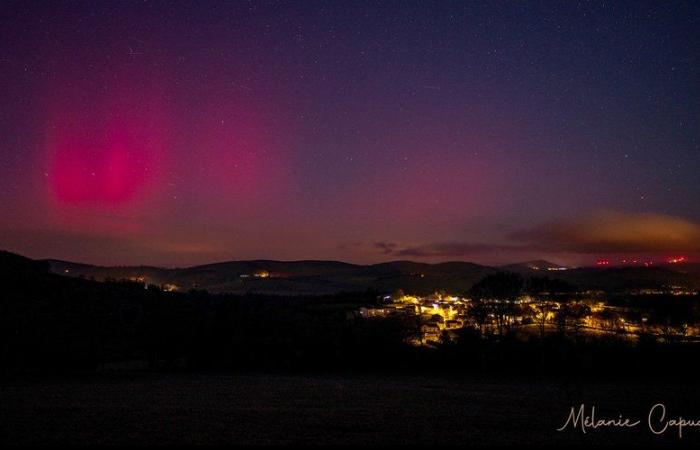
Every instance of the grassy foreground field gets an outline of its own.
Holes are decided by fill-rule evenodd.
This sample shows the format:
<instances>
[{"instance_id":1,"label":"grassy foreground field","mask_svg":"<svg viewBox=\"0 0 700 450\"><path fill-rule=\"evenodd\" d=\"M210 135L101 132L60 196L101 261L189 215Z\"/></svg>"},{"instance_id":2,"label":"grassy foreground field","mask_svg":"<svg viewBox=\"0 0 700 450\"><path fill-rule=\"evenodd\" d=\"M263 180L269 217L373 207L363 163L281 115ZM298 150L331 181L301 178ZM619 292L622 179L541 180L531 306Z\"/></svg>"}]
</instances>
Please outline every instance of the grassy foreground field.
<instances>
[{"instance_id":1,"label":"grassy foreground field","mask_svg":"<svg viewBox=\"0 0 700 450\"><path fill-rule=\"evenodd\" d=\"M0 390L0 442L12 444L340 444L577 444L581 445L629 443L666 444L697 444L700 440L700 428L685 428L682 441L674 429L656 437L650 432L646 422L649 408L656 403L665 403L669 416L700 417L700 394L695 385L654 382L613 383L586 381L515 381L433 376L369 375L342 376L338 375L303 376L299 375L130 374L82 379L42 381L5 382ZM580 430L555 431L565 422L571 407L582 403L597 406L596 415L615 418L620 414L643 421L639 427L626 429L594 429L583 435Z\"/></svg>"}]
</instances>

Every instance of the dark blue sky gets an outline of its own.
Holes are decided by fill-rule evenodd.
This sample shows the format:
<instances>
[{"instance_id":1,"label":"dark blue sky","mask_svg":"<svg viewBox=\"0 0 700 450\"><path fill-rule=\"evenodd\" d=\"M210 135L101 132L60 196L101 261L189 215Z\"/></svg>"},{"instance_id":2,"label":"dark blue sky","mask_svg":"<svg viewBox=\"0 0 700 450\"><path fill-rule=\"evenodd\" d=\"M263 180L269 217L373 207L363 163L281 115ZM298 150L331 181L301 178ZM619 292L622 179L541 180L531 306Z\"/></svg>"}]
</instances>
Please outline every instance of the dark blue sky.
<instances>
[{"instance_id":1,"label":"dark blue sky","mask_svg":"<svg viewBox=\"0 0 700 450\"><path fill-rule=\"evenodd\" d=\"M6 2L0 17L0 158L0 247L38 257L53 257L102 263L190 264L222 259L273 258L323 258L365 262L402 258L433 261L458 259L492 263L545 256L562 262L585 263L600 257L640 255L650 259L700 251L700 147L699 3L695 2L134 2L23 2Z\"/></svg>"}]
</instances>

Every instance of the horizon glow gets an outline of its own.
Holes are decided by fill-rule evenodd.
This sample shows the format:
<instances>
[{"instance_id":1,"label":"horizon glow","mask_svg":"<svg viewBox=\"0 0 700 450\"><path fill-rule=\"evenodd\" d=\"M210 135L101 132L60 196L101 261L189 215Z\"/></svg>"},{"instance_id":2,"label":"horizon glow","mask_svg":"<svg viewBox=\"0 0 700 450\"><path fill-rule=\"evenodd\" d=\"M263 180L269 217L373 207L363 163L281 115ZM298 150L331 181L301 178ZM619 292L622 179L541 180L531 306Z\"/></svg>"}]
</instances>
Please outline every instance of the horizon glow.
<instances>
[{"instance_id":1,"label":"horizon glow","mask_svg":"<svg viewBox=\"0 0 700 450\"><path fill-rule=\"evenodd\" d=\"M233 259L331 259L362 263L407 259L429 262L467 260L491 265L545 258L566 265L594 265L598 259L661 261L683 256L695 261L700 254L700 182L700 143L697 5L547 5L446 4L405 6L399 3L340 5L326 3L180 4L109 2L92 5L18 5L0 21L0 208L0 247L36 258L55 258L102 264L190 265Z\"/></svg>"}]
</instances>

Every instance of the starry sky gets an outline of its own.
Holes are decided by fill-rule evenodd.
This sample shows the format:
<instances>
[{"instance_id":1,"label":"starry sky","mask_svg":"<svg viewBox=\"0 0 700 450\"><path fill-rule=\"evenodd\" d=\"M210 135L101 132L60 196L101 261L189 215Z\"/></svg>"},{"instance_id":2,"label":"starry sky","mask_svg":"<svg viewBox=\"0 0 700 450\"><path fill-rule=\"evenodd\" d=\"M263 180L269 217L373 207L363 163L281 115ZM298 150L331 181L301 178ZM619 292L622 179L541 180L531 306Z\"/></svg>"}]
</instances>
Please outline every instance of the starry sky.
<instances>
[{"instance_id":1,"label":"starry sky","mask_svg":"<svg viewBox=\"0 0 700 450\"><path fill-rule=\"evenodd\" d=\"M603 257L660 258L700 254L700 4L696 2L436 2L392 1L214 2L108 1L44 2L8 1L0 14L0 247L36 258L48 257L101 264L150 264L178 266L234 259L332 259L363 263L403 259L427 261L465 260L493 264L545 257L564 264L586 264Z\"/></svg>"}]
</instances>

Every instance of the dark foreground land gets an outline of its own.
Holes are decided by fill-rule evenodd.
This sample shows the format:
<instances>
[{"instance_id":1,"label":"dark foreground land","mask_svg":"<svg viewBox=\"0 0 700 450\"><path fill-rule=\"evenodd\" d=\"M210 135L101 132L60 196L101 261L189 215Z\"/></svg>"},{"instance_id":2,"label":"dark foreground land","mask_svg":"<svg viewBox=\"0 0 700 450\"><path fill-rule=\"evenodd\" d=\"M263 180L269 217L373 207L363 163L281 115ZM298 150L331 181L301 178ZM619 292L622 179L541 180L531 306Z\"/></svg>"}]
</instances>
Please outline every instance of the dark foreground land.
<instances>
[{"instance_id":1,"label":"dark foreground land","mask_svg":"<svg viewBox=\"0 0 700 450\"><path fill-rule=\"evenodd\" d=\"M668 416L700 417L700 393L694 383L671 384L667 382L523 381L443 376L365 375L235 375L149 374L143 373L74 379L4 382L0 390L0 433L2 443L17 444L449 444L548 444L603 445L624 443L670 445L687 444L696 445L700 440L700 428L686 428L680 441L675 428L657 437L650 432L646 420L650 407L659 402L666 404ZM564 423L572 405L597 405L596 415L615 418L620 414L643 422L635 428L590 430L585 436L580 430L555 431Z\"/></svg>"}]
</instances>

